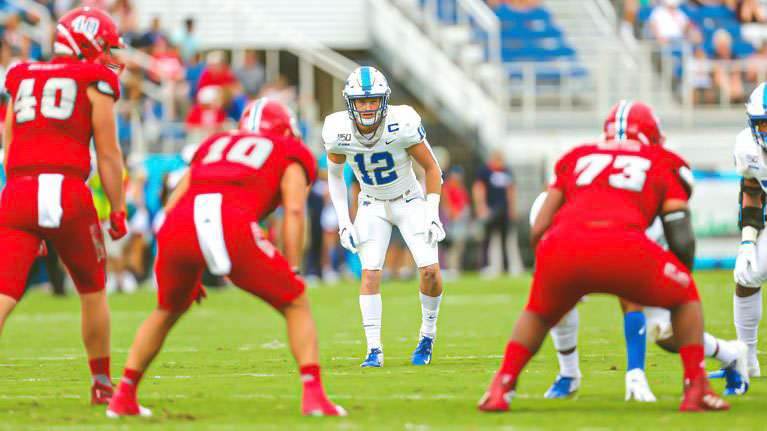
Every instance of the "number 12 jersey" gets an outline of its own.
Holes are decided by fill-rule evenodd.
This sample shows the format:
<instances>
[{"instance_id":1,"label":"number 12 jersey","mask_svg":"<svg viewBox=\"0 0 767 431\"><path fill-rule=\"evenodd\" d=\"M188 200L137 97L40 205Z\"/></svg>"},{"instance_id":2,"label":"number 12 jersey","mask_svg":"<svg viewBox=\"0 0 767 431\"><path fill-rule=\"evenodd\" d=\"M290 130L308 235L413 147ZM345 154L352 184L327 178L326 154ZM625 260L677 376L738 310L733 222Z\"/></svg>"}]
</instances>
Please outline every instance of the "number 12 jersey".
<instances>
[{"instance_id":1,"label":"number 12 jersey","mask_svg":"<svg viewBox=\"0 0 767 431\"><path fill-rule=\"evenodd\" d=\"M645 230L659 213L662 203L670 199L688 200L692 185L692 176L686 163L679 156L659 146L645 145L635 141L606 141L601 143L584 145L575 148L561 158L556 165L552 187L563 192L565 196L565 204L556 214L554 224L580 224L597 221Z\"/></svg>"},{"instance_id":2,"label":"number 12 jersey","mask_svg":"<svg viewBox=\"0 0 767 431\"><path fill-rule=\"evenodd\" d=\"M425 140L425 131L421 123L421 117L408 105L389 105L387 114L371 137L365 137L358 130L346 111L337 112L326 117L322 133L325 149L330 153L345 155L364 193L376 199L395 199L419 184L412 169L412 159L406 149Z\"/></svg>"}]
</instances>

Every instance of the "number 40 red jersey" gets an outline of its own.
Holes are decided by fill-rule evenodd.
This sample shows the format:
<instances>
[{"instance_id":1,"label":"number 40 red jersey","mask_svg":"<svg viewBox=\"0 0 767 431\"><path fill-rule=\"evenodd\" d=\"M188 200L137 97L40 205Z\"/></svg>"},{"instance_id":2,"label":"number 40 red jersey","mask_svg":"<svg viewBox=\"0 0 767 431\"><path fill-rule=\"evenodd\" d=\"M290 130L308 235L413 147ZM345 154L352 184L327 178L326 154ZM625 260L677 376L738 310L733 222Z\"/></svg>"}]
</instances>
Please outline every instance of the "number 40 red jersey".
<instances>
[{"instance_id":1,"label":"number 40 red jersey","mask_svg":"<svg viewBox=\"0 0 767 431\"><path fill-rule=\"evenodd\" d=\"M569 152L558 161L555 169L556 177L552 187L561 190L565 196L565 204L556 214L554 224L564 224L603 221L645 230L659 213L662 203L670 199L688 200L691 189L688 166L679 156L657 145L645 145L636 141L607 141L599 143L579 146Z\"/></svg>"},{"instance_id":2,"label":"number 40 red jersey","mask_svg":"<svg viewBox=\"0 0 767 431\"><path fill-rule=\"evenodd\" d=\"M296 162L304 168L309 185L316 179L317 167L315 158L301 140L293 137L271 136L242 131L214 134L202 144L195 154L191 163L190 189L186 196L191 196L203 193L223 193L225 205L232 205L253 213L259 220L273 210L280 204L280 185L283 174L289 165Z\"/></svg>"},{"instance_id":3,"label":"number 40 red jersey","mask_svg":"<svg viewBox=\"0 0 767 431\"><path fill-rule=\"evenodd\" d=\"M8 175L32 175L40 173L53 173L72 174L87 180L90 169L90 157L89 146L93 131L91 122L92 106L87 96L87 89L91 87L118 100L120 93L117 75L105 65L85 62L69 57L60 57L47 62L22 63L10 69L6 78L5 85L13 100L12 142L6 165Z\"/></svg>"}]
</instances>

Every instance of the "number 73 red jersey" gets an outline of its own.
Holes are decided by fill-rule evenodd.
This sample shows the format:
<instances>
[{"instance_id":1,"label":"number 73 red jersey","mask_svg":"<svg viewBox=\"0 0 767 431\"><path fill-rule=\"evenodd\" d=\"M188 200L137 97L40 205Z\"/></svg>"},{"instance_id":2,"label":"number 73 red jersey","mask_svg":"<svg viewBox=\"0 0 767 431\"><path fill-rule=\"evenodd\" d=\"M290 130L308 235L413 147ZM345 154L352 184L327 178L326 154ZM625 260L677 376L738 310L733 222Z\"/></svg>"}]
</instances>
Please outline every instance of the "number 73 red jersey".
<instances>
[{"instance_id":1,"label":"number 73 red jersey","mask_svg":"<svg viewBox=\"0 0 767 431\"><path fill-rule=\"evenodd\" d=\"M120 93L117 75L104 65L85 62L70 57L60 57L48 62L21 63L10 69L6 77L5 86L13 101L12 141L6 166L8 175L32 175L40 173L53 173L72 174L87 180L90 169L90 157L89 146L93 131L91 122L92 106L87 96L87 89L91 87L118 100Z\"/></svg>"},{"instance_id":2,"label":"number 73 red jersey","mask_svg":"<svg viewBox=\"0 0 767 431\"><path fill-rule=\"evenodd\" d=\"M256 218L260 219L274 210L280 203L280 188L282 176L289 165L299 163L306 173L308 185L316 179L317 169L316 159L299 138L265 135L242 131L214 134L202 144L193 157L190 168L190 189L186 197L204 193L222 193L225 205L238 207L253 214Z\"/></svg>"},{"instance_id":3,"label":"number 73 red jersey","mask_svg":"<svg viewBox=\"0 0 767 431\"><path fill-rule=\"evenodd\" d=\"M555 217L554 224L586 223L592 221L603 221L645 230L659 213L663 202L674 199L688 201L692 188L692 177L686 162L674 153L659 146L646 145L635 141L607 141L599 143L583 145L575 148L562 157L555 166L556 178L551 186L564 192L565 202Z\"/></svg>"}]
</instances>

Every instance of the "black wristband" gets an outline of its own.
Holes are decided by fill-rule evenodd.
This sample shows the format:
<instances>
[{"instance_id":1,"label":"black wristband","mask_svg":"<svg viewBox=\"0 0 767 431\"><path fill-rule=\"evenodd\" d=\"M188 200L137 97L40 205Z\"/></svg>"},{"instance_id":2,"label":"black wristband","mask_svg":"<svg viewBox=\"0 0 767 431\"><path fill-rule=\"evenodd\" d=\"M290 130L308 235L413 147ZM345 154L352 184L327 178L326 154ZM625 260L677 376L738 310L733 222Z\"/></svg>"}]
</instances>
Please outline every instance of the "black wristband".
<instances>
[{"instance_id":1,"label":"black wristband","mask_svg":"<svg viewBox=\"0 0 767 431\"><path fill-rule=\"evenodd\" d=\"M739 224L740 230L747 226L751 226L758 230L762 230L765 226L764 215L764 209L760 207L742 207L740 214Z\"/></svg>"}]
</instances>

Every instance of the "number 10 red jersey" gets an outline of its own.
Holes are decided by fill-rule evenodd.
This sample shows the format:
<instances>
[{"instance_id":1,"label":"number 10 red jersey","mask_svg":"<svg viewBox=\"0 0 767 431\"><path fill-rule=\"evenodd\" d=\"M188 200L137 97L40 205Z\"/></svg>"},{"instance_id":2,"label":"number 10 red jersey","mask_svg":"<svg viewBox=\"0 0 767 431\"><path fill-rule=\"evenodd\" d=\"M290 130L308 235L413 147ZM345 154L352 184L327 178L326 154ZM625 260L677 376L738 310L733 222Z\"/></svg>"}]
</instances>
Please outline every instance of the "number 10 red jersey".
<instances>
[{"instance_id":1,"label":"number 10 red jersey","mask_svg":"<svg viewBox=\"0 0 767 431\"><path fill-rule=\"evenodd\" d=\"M280 204L280 185L283 174L289 165L296 162L302 166L306 173L309 185L315 180L317 173L316 160L301 140L293 137L269 136L241 131L215 134L204 142L195 154L191 163L191 178L190 189L186 196L192 196L203 193L222 193L225 204L238 207L252 213L259 219L273 211Z\"/></svg>"}]
</instances>

